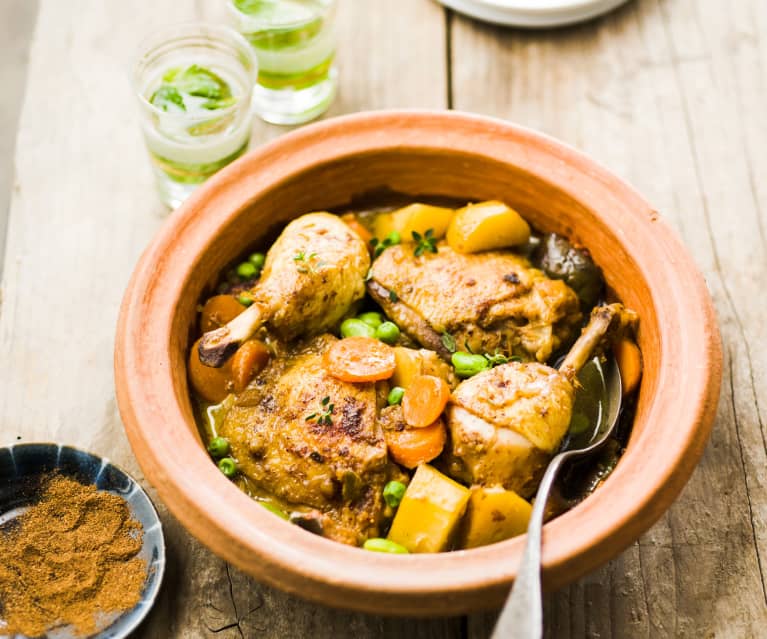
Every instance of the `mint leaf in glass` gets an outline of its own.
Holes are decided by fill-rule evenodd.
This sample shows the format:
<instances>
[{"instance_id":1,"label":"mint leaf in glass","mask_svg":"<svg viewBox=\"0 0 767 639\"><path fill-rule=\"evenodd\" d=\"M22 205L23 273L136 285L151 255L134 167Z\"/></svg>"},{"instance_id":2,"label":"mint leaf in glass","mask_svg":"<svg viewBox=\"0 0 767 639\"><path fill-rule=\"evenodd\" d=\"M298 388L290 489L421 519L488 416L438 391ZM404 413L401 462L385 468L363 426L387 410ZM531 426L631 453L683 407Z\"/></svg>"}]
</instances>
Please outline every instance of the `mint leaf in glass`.
<instances>
[{"instance_id":1,"label":"mint leaf in glass","mask_svg":"<svg viewBox=\"0 0 767 639\"><path fill-rule=\"evenodd\" d=\"M210 70L195 64L192 65L175 74L172 79L172 84L180 91L189 95L217 100L227 99L231 97L231 91L229 85L221 78Z\"/></svg>"},{"instance_id":2,"label":"mint leaf in glass","mask_svg":"<svg viewBox=\"0 0 767 639\"><path fill-rule=\"evenodd\" d=\"M234 0L234 6L243 13L250 15L256 14L271 3L266 0Z\"/></svg>"},{"instance_id":3,"label":"mint leaf in glass","mask_svg":"<svg viewBox=\"0 0 767 639\"><path fill-rule=\"evenodd\" d=\"M231 106L236 103L236 99L232 96L225 98L217 100L213 99L212 100L208 100L200 105L202 109L203 108L209 110L223 109Z\"/></svg>"},{"instance_id":4,"label":"mint leaf in glass","mask_svg":"<svg viewBox=\"0 0 767 639\"><path fill-rule=\"evenodd\" d=\"M150 100L152 105L166 112L176 112L187 111L183 99L183 98L177 89L171 85L163 84L155 91Z\"/></svg>"}]
</instances>

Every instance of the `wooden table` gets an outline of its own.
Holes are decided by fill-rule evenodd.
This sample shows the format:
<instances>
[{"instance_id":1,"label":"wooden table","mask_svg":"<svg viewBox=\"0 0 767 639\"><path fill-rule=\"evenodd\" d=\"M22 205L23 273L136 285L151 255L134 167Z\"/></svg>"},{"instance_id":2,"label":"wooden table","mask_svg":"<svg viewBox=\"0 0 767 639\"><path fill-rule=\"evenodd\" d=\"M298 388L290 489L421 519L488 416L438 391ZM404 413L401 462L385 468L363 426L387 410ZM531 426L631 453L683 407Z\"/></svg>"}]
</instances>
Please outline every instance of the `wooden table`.
<instances>
[{"instance_id":1,"label":"wooden table","mask_svg":"<svg viewBox=\"0 0 767 639\"><path fill-rule=\"evenodd\" d=\"M705 273L719 312L725 347L725 377L717 423L702 463L676 505L642 538L607 566L547 599L546 618L551 637L755 637L767 634L767 414L767 303L760 298L767 278L767 6L766 0L635 0L602 20L561 31L527 32L478 25L427 0L340 0L341 90L331 114L392 107L457 108L506 118L556 136L591 154L636 186L677 229ZM0 308L0 429L3 444L54 439L82 446L109 457L142 478L126 440L115 404L112 375L112 341L120 298L137 257L168 214L156 199L127 73L140 38L165 23L189 19L220 19L223 4L214 0L41 0L31 47L25 98L19 119ZM167 579L160 600L138 636L151 638L228 637L487 637L495 615L419 621L350 614L312 605L261 585L222 562L190 537L160 504L169 550ZM257 124L254 145L283 131Z\"/></svg>"}]
</instances>

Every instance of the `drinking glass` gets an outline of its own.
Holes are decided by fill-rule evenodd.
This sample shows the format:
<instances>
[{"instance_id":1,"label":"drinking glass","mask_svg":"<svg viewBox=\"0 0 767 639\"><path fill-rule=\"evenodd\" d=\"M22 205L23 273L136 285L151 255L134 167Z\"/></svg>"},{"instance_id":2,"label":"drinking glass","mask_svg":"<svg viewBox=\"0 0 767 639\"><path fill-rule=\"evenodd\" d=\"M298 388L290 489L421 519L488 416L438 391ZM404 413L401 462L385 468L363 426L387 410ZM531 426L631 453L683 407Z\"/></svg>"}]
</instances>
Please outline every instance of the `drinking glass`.
<instances>
[{"instance_id":1,"label":"drinking glass","mask_svg":"<svg viewBox=\"0 0 767 639\"><path fill-rule=\"evenodd\" d=\"M267 122L279 124L300 124L316 118L327 110L335 95L337 83L337 70L335 66L335 44L334 22L336 6L335 0L228 0L228 5L239 32L248 40L256 54L259 66L258 82L254 90L254 105L257 112Z\"/></svg>"},{"instance_id":2,"label":"drinking glass","mask_svg":"<svg viewBox=\"0 0 767 639\"><path fill-rule=\"evenodd\" d=\"M253 119L252 92L257 76L257 61L251 47L240 34L228 27L198 23L187 23L166 28L149 37L143 44L133 74L133 84L140 106L142 129L152 162L158 190L162 201L172 208L177 207L202 182L244 153L249 143Z\"/></svg>"}]
</instances>

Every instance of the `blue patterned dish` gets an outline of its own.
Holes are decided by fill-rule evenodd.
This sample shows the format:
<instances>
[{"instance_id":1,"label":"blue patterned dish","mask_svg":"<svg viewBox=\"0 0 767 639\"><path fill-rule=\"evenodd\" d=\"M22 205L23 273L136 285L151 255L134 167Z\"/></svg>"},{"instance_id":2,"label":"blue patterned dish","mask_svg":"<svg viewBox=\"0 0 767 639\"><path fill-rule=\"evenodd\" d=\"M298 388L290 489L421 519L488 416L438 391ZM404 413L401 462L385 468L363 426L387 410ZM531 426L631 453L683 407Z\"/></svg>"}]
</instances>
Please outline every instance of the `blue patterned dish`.
<instances>
[{"instance_id":1,"label":"blue patterned dish","mask_svg":"<svg viewBox=\"0 0 767 639\"><path fill-rule=\"evenodd\" d=\"M34 488L25 491L25 487L35 487L34 477L57 471L86 484L95 484L99 489L120 495L126 500L134 517L142 524L144 531L143 546L139 556L146 561L148 572L140 602L132 609L118 615L105 616L100 622L98 631L88 639L119 639L125 637L138 626L153 605L159 591L165 568L165 547L161 523L152 502L142 488L124 471L105 459L74 447L51 443L24 443L0 449L0 526L18 516L36 497ZM75 637L68 626L49 631L46 639L69 639ZM15 635L10 639L32 639L22 635ZM9 637L0 630L0 639L5 639Z\"/></svg>"}]
</instances>

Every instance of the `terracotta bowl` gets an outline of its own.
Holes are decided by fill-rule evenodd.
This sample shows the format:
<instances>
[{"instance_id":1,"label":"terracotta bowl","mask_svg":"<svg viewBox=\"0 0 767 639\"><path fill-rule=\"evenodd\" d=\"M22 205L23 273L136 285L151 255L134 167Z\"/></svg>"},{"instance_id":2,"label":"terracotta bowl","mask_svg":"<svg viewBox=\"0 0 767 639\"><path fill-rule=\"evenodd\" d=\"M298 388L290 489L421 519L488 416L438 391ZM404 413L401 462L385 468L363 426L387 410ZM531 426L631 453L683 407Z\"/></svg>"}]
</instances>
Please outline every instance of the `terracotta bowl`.
<instances>
[{"instance_id":1,"label":"terracotta bowl","mask_svg":"<svg viewBox=\"0 0 767 639\"><path fill-rule=\"evenodd\" d=\"M396 556L369 552L323 539L281 520L259 506L224 478L207 456L194 422L188 393L185 360L199 300L213 289L219 273L228 263L288 220L307 212L344 206L357 197L383 188L414 195L448 196L467 200L500 199L512 204L541 230L559 232L586 244L620 298L642 316L639 338L645 366L633 432L625 455L604 485L580 505L544 526L544 577L547 588L560 588L617 555L654 523L678 495L702 454L714 417L720 388L721 348L714 312L703 278L678 239L650 205L630 187L586 156L543 135L500 121L454 112L377 112L337 118L295 131L246 155L206 183L171 217L141 258L124 298L117 333L115 359L117 398L128 436L143 471L173 514L194 535L218 555L262 581L311 600L335 606L385 614L424 615L454 614L499 606L506 595L522 553L524 537L477 549L430 555Z\"/></svg>"}]
</instances>

